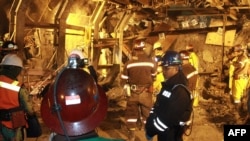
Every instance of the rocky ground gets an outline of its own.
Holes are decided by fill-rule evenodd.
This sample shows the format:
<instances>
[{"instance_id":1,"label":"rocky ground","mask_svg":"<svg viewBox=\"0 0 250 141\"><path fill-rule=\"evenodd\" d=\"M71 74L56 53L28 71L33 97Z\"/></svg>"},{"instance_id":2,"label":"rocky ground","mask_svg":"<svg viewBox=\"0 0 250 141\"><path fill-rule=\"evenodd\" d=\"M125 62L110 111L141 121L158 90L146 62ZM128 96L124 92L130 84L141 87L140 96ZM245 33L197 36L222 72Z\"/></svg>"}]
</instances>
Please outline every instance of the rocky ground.
<instances>
[{"instance_id":1,"label":"rocky ground","mask_svg":"<svg viewBox=\"0 0 250 141\"><path fill-rule=\"evenodd\" d=\"M199 106L194 108L193 124L184 137L184 141L223 141L223 125L228 124L236 124L241 121L234 119L234 114L235 112L233 106L230 101L230 95L223 90L215 88L217 89L200 90L200 99ZM128 132L123 123L123 116L126 103L123 93L123 88L113 88L108 91L107 95L109 99L109 107L107 117L97 129L98 134L101 136L115 138L122 138L128 141ZM49 135L51 132L43 123L41 117L40 119L41 123L43 127L43 135L38 138L28 138L27 141L48 141ZM146 140L144 136L144 129L135 131L136 141L144 141ZM40 100L36 99L34 103L39 112L39 106ZM154 141L157 140L155 136Z\"/></svg>"}]
</instances>

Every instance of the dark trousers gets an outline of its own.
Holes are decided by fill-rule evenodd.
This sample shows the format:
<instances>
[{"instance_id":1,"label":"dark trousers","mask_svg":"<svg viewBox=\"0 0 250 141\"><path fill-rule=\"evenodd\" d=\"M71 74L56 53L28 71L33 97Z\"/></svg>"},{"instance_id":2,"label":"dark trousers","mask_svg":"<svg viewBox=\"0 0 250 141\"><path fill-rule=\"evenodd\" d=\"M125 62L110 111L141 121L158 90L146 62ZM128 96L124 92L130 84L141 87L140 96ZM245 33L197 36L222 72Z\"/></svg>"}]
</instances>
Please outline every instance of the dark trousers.
<instances>
[{"instance_id":1,"label":"dark trousers","mask_svg":"<svg viewBox=\"0 0 250 141\"><path fill-rule=\"evenodd\" d=\"M145 90L146 91L144 91L140 93L135 93L131 92L131 96L128 98L127 103L127 107L125 113L125 119L127 120L126 124L128 129L136 128L137 126L136 121L135 120L141 117L142 118L142 122L145 122L148 116L150 111L153 104L152 99L152 93ZM135 121L131 121L132 118ZM129 120L130 118L130 122Z\"/></svg>"}]
</instances>

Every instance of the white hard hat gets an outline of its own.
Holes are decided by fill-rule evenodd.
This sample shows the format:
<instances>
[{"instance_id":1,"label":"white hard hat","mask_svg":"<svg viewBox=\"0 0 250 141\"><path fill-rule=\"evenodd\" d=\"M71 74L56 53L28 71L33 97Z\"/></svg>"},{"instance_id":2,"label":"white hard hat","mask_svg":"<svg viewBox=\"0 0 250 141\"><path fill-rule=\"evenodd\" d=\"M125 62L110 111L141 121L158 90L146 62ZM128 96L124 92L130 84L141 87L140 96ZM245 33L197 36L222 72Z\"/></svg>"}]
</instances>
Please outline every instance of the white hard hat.
<instances>
[{"instance_id":1,"label":"white hard hat","mask_svg":"<svg viewBox=\"0 0 250 141\"><path fill-rule=\"evenodd\" d=\"M158 48L162 47L161 43L158 41L156 42L155 42L153 46L153 50L157 49Z\"/></svg>"},{"instance_id":2,"label":"white hard hat","mask_svg":"<svg viewBox=\"0 0 250 141\"><path fill-rule=\"evenodd\" d=\"M75 49L71 51L69 55L69 57L80 57L80 59L81 59L85 58L82 51L78 49Z\"/></svg>"},{"instance_id":3,"label":"white hard hat","mask_svg":"<svg viewBox=\"0 0 250 141\"><path fill-rule=\"evenodd\" d=\"M7 56L6 54L2 60L1 64L0 65L8 65L17 66L23 68L23 63L20 57L15 54L7 54Z\"/></svg>"}]
</instances>

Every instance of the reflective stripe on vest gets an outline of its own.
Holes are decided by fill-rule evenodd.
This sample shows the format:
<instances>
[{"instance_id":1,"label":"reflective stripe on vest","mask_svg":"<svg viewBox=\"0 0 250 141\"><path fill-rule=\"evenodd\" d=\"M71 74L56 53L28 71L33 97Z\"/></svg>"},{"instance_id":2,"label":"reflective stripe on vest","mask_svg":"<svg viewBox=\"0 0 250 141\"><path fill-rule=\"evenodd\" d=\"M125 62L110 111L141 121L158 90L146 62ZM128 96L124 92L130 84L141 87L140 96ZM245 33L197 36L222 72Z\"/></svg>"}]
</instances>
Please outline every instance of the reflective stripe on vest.
<instances>
[{"instance_id":1,"label":"reflective stripe on vest","mask_svg":"<svg viewBox=\"0 0 250 141\"><path fill-rule=\"evenodd\" d=\"M194 71L192 72L187 75L187 79L188 79L197 74L198 74L198 71Z\"/></svg>"},{"instance_id":2,"label":"reflective stripe on vest","mask_svg":"<svg viewBox=\"0 0 250 141\"><path fill-rule=\"evenodd\" d=\"M160 131L164 131L169 127L167 126L157 117L155 117L157 118L153 120L153 123L156 128Z\"/></svg>"},{"instance_id":3,"label":"reflective stripe on vest","mask_svg":"<svg viewBox=\"0 0 250 141\"><path fill-rule=\"evenodd\" d=\"M18 82L16 81L15 81L11 84L1 81L0 82L0 87L14 91L18 92L20 90L20 86L17 86Z\"/></svg>"},{"instance_id":4,"label":"reflective stripe on vest","mask_svg":"<svg viewBox=\"0 0 250 141\"><path fill-rule=\"evenodd\" d=\"M133 119L131 118L126 120L128 122L137 122L137 119Z\"/></svg>"},{"instance_id":5,"label":"reflective stripe on vest","mask_svg":"<svg viewBox=\"0 0 250 141\"><path fill-rule=\"evenodd\" d=\"M150 62L135 62L137 63L132 63L127 65L127 69L135 67L152 67L153 69L154 65L154 64Z\"/></svg>"},{"instance_id":6,"label":"reflective stripe on vest","mask_svg":"<svg viewBox=\"0 0 250 141\"><path fill-rule=\"evenodd\" d=\"M122 74L121 77L123 79L127 79L130 78L126 75Z\"/></svg>"}]
</instances>

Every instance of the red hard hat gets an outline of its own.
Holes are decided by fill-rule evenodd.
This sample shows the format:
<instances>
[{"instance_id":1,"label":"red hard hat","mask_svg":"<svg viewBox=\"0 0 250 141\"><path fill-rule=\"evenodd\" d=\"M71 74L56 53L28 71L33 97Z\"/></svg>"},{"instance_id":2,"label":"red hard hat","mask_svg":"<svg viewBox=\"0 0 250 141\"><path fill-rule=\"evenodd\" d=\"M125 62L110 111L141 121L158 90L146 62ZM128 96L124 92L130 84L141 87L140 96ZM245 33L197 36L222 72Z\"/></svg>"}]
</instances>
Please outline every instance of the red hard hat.
<instances>
[{"instance_id":1,"label":"red hard hat","mask_svg":"<svg viewBox=\"0 0 250 141\"><path fill-rule=\"evenodd\" d=\"M179 53L182 60L188 60L189 58L190 53L186 50L181 50Z\"/></svg>"},{"instance_id":2,"label":"red hard hat","mask_svg":"<svg viewBox=\"0 0 250 141\"><path fill-rule=\"evenodd\" d=\"M194 46L193 48L193 45L190 44L186 46L186 50L189 51L189 50L193 50Z\"/></svg>"},{"instance_id":3,"label":"red hard hat","mask_svg":"<svg viewBox=\"0 0 250 141\"><path fill-rule=\"evenodd\" d=\"M105 93L98 84L97 85L92 76L82 69L77 69L67 68L60 72L57 80L50 87L48 91L45 95L42 101L41 106L41 116L46 126L58 134L65 135L63 128L59 119L61 118L65 128L68 136L76 136L84 134L94 130L104 119L106 115L107 111L107 98ZM60 113L60 116L57 114ZM59 107L59 109L55 107Z\"/></svg>"},{"instance_id":4,"label":"red hard hat","mask_svg":"<svg viewBox=\"0 0 250 141\"><path fill-rule=\"evenodd\" d=\"M141 50L145 48L146 42L145 43L146 38L141 38L143 39L136 39L134 42L134 49L137 50Z\"/></svg>"}]
</instances>

